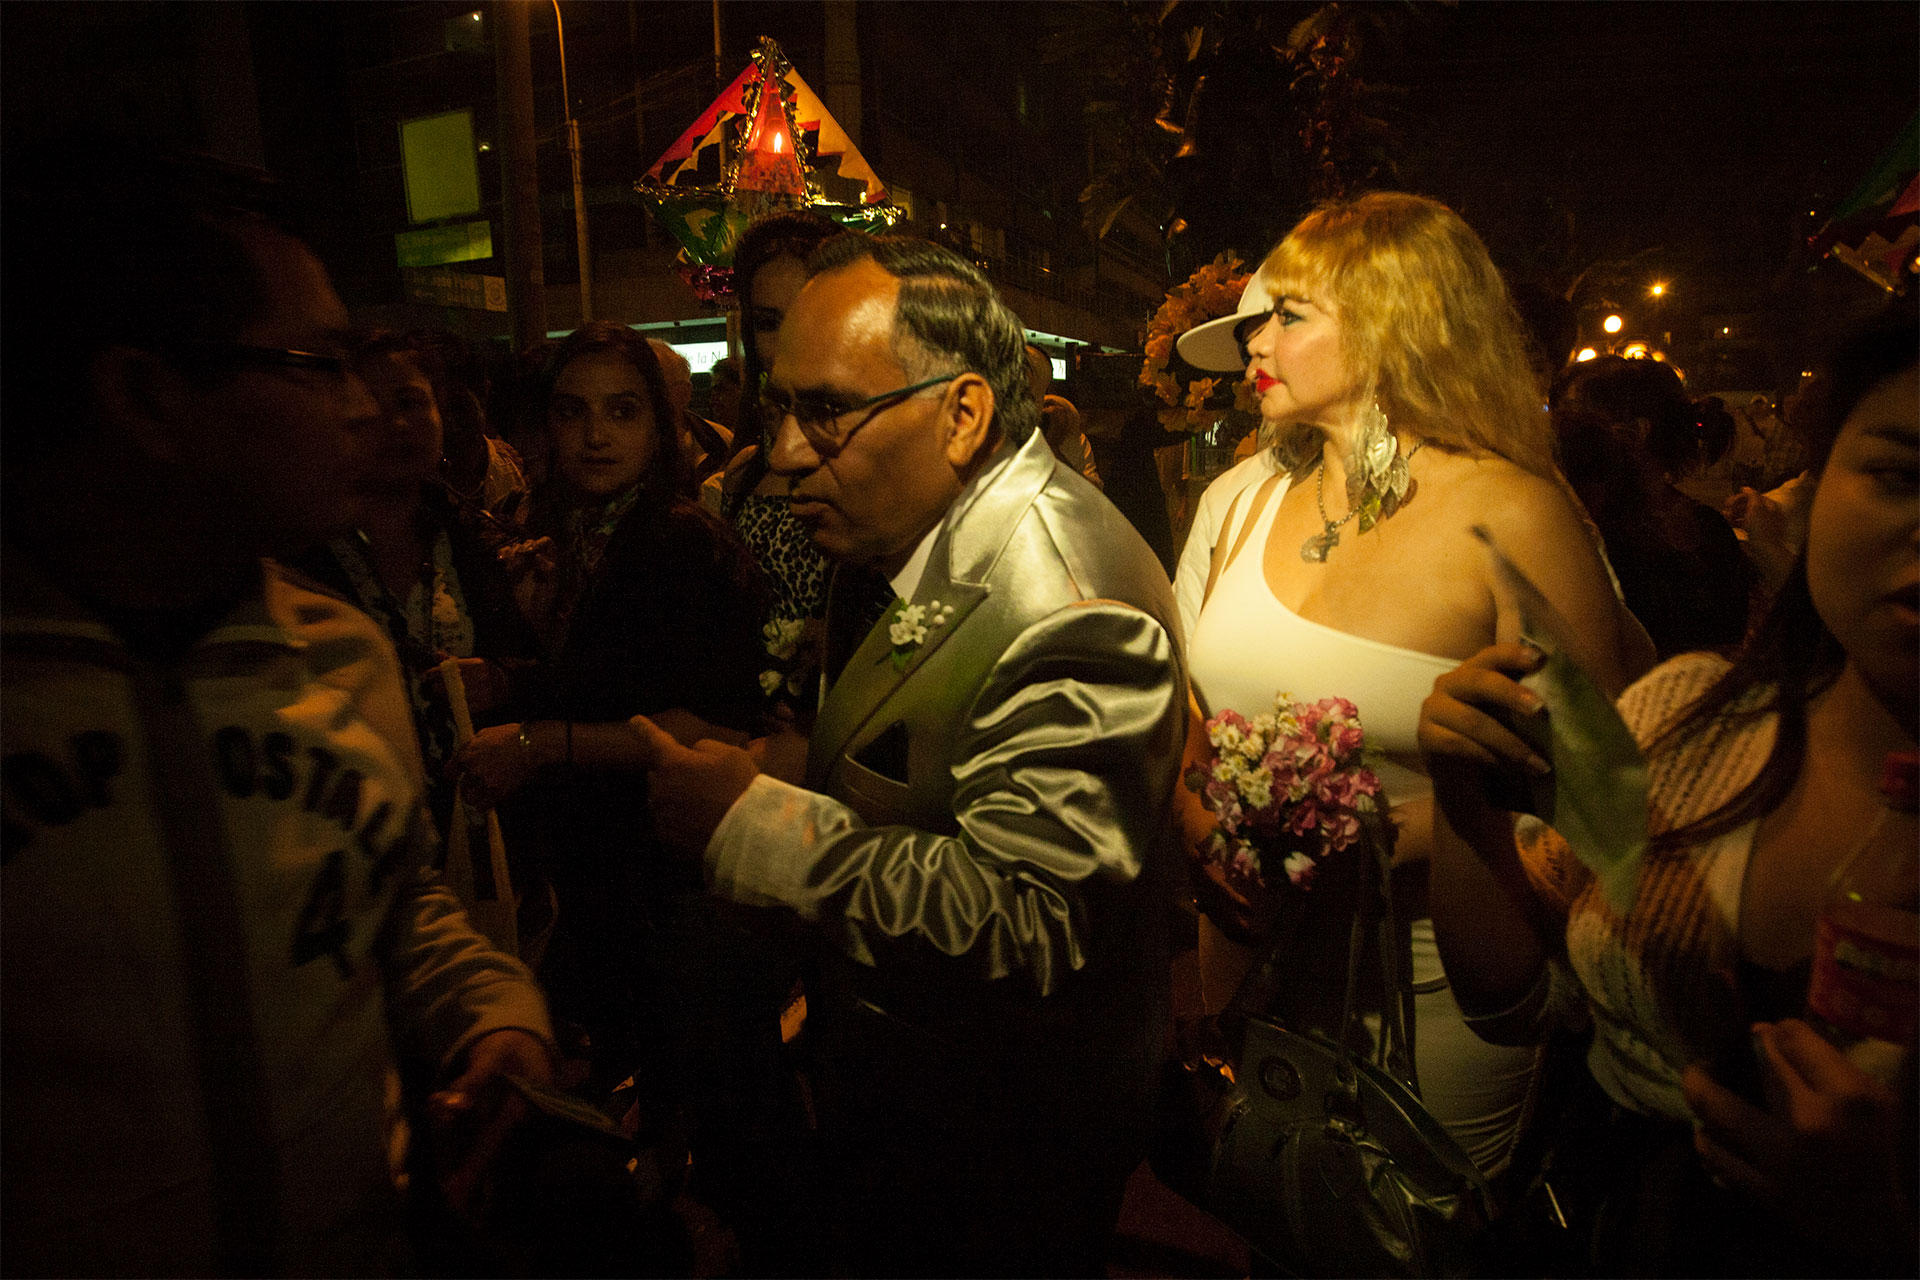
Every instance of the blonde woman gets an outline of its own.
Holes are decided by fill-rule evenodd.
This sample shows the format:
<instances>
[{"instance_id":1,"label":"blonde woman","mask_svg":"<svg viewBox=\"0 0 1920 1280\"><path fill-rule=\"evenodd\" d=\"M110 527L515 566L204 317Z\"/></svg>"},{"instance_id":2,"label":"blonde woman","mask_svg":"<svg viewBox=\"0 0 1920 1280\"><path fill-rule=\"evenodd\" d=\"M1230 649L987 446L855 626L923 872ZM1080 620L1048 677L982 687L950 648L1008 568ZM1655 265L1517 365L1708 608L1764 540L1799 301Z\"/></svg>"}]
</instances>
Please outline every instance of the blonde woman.
<instances>
[{"instance_id":1,"label":"blonde woman","mask_svg":"<svg viewBox=\"0 0 1920 1280\"><path fill-rule=\"evenodd\" d=\"M1612 692L1651 665L1651 645L1617 596L1594 535L1553 465L1549 425L1507 289L1476 234L1444 204L1408 194L1376 193L1319 208L1294 229L1261 266L1270 297L1182 336L1182 357L1207 369L1245 369L1266 420L1277 425L1276 474L1240 493L1223 522L1189 651L1198 712L1269 710L1279 690L1306 701L1337 695L1355 702L1371 742L1387 752L1380 774L1398 831L1396 892L1413 929L1417 1068L1426 1104L1490 1176L1508 1165L1539 1066L1536 1050L1491 1047L1475 1037L1446 987L1425 905L1425 869L1436 840L1454 839L1437 816L1415 738L1420 706L1437 678L1494 641L1518 638L1517 608L1498 586L1474 526L1483 526L1567 619L1578 639L1575 660ZM1202 887L1202 957L1209 1008L1226 1002L1255 953L1271 904L1248 900L1209 869ZM1212 820L1191 796L1183 800L1188 839L1203 840ZM1345 954L1325 970L1299 973L1296 982L1337 981Z\"/></svg>"}]
</instances>

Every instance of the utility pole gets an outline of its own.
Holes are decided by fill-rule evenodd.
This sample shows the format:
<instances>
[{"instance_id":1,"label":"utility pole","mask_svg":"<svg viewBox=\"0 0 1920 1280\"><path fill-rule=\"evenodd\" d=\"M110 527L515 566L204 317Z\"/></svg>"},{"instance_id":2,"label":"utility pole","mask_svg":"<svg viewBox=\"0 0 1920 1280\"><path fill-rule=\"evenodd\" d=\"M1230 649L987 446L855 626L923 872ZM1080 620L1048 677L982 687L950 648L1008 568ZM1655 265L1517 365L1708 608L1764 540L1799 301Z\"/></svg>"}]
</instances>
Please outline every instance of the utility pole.
<instances>
[{"instance_id":1,"label":"utility pole","mask_svg":"<svg viewBox=\"0 0 1920 1280\"><path fill-rule=\"evenodd\" d=\"M577 249L580 302L580 323L584 324L592 320L592 277L587 215L584 197L578 124L574 117L567 77L565 40L559 0L552 0L556 26L562 84L564 113L570 159Z\"/></svg>"},{"instance_id":2,"label":"utility pole","mask_svg":"<svg viewBox=\"0 0 1920 1280\"><path fill-rule=\"evenodd\" d=\"M862 120L861 71L854 0L825 0L825 105L855 145L860 145Z\"/></svg>"},{"instance_id":3,"label":"utility pole","mask_svg":"<svg viewBox=\"0 0 1920 1280\"><path fill-rule=\"evenodd\" d=\"M544 339L547 328L531 69L528 9L526 0L492 0L490 17L493 23L500 130L506 273L510 317L515 351L525 351Z\"/></svg>"},{"instance_id":4,"label":"utility pole","mask_svg":"<svg viewBox=\"0 0 1920 1280\"><path fill-rule=\"evenodd\" d=\"M640 166L644 167L648 162L649 154L647 134L645 89L639 56L640 36L639 0L627 0L629 28L629 52L632 74L636 139L636 155ZM652 243L651 218L641 218L642 246Z\"/></svg>"}]
</instances>

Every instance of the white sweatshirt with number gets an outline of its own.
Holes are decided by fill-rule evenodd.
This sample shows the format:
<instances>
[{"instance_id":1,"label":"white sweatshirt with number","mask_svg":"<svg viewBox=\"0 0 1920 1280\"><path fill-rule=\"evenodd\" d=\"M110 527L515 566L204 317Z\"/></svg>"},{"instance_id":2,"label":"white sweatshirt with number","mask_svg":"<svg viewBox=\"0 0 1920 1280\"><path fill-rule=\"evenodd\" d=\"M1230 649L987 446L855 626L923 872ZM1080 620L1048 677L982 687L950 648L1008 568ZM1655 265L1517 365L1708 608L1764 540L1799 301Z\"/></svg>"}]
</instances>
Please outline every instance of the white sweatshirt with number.
<instances>
[{"instance_id":1,"label":"white sweatshirt with number","mask_svg":"<svg viewBox=\"0 0 1920 1280\"><path fill-rule=\"evenodd\" d=\"M266 564L259 589L172 665L145 662L19 557L9 556L0 611L0 1162L0 1250L13 1274L369 1273L407 1265L388 1155L387 1089L397 1051L428 1069L447 1066L480 1034L511 1027L551 1035L543 1000L526 969L482 940L432 871L433 835L420 809L420 764L392 649L366 615Z\"/></svg>"}]
</instances>

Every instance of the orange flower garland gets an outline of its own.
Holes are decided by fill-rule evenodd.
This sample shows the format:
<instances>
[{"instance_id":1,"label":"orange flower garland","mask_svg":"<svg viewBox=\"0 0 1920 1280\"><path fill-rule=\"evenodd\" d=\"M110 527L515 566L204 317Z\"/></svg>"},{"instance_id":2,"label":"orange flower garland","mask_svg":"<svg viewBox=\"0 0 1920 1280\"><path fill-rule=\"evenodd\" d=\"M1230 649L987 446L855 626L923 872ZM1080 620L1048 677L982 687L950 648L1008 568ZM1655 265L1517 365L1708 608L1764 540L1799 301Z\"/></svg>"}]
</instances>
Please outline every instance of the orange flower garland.
<instances>
[{"instance_id":1,"label":"orange flower garland","mask_svg":"<svg viewBox=\"0 0 1920 1280\"><path fill-rule=\"evenodd\" d=\"M1169 291L1149 325L1144 340L1145 357L1139 378L1140 385L1152 388L1165 407L1158 412L1159 422L1168 429L1197 433L1210 429L1229 411L1257 414L1257 403L1250 385L1242 379L1232 379L1232 406L1210 402L1222 389L1220 377L1197 377L1184 384L1171 367L1177 336L1200 323L1235 312L1250 272L1242 271L1243 261L1229 250L1195 271L1188 280Z\"/></svg>"}]
</instances>

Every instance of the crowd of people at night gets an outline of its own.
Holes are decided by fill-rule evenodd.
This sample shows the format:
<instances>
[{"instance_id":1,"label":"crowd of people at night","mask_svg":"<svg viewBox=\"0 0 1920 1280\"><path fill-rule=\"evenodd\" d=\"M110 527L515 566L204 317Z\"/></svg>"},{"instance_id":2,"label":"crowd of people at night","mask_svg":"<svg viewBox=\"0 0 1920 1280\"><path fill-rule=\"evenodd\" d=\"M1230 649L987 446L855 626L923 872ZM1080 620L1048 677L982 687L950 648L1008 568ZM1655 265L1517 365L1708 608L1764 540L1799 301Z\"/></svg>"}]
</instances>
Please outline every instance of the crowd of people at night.
<instances>
[{"instance_id":1,"label":"crowd of people at night","mask_svg":"<svg viewBox=\"0 0 1920 1280\"><path fill-rule=\"evenodd\" d=\"M358 325L264 176L197 157L137 149L9 156L3 230L5 327L0 920L0 1266L17 1275L1105 1275L1193 1028L1230 1047L1249 1018L1349 1017L1351 900L1332 871L1306 893L1224 867L1205 787L1214 724L1289 700L1346 700L1366 730L1406 979L1416 1102L1491 1199L1467 1269L1481 1275L1913 1275L1917 1261L1913 1009L1874 1059L1806 1009L1823 895L1854 851L1894 850L1912 932L1920 669L1920 342L1911 295L1845 335L1775 435L1794 444L1702 502L1701 474L1728 476L1744 422L1654 360L1548 358L1476 232L1432 198L1379 191L1321 205L1260 259L1235 311L1179 338L1187 366L1251 384L1261 423L1175 536L1151 454L1166 443L1150 405L1075 396L978 264L930 240L854 232L801 209L754 221L732 257L739 348L699 384L674 348L604 319L528 350ZM1534 673L1565 661L1616 707L1646 764L1645 857L1624 899L1525 797L1569 768Z\"/></svg>"}]
</instances>

